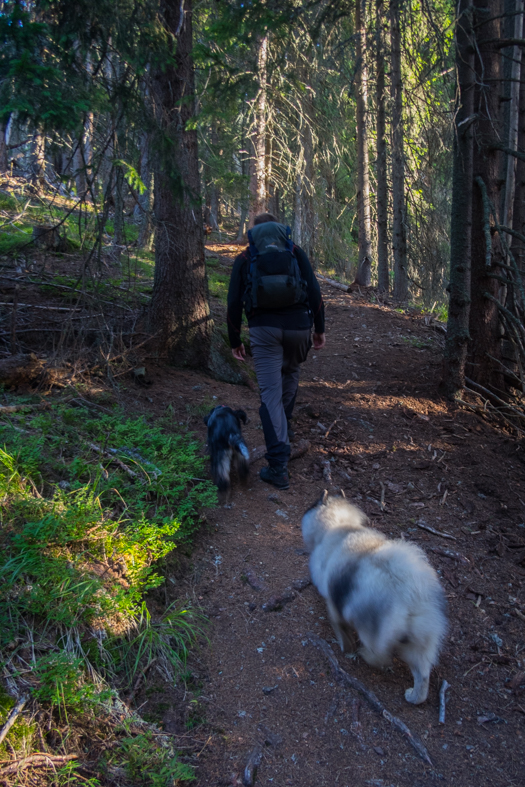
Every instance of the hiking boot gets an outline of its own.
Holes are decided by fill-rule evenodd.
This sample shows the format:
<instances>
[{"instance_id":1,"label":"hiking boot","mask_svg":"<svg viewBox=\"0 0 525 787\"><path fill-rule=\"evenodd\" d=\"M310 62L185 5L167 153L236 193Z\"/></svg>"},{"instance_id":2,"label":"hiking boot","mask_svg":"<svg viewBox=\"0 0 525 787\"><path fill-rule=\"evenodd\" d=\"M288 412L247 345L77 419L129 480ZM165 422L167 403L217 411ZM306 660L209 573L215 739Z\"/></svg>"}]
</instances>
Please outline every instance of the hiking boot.
<instances>
[{"instance_id":1,"label":"hiking boot","mask_svg":"<svg viewBox=\"0 0 525 787\"><path fill-rule=\"evenodd\" d=\"M289 488L289 475L286 467L281 465L277 467L265 467L261 469L260 474L261 480L274 486L279 489L285 490Z\"/></svg>"}]
</instances>

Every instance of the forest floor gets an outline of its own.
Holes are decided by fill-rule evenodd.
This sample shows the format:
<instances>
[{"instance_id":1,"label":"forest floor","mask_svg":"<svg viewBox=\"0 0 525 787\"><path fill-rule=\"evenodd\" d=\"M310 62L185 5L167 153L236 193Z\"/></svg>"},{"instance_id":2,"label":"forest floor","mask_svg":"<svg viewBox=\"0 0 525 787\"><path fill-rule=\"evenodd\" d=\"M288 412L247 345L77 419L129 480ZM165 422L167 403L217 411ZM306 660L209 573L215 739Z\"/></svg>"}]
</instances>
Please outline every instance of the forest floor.
<instances>
[{"instance_id":1,"label":"forest floor","mask_svg":"<svg viewBox=\"0 0 525 787\"><path fill-rule=\"evenodd\" d=\"M191 679L183 695L152 678L136 701L142 713L152 713L175 738L191 729L203 740L203 749L193 758L199 786L249 784L254 761L260 759L255 784L302 787L367 785L406 787L441 782L509 787L525 782L525 498L523 445L478 414L446 402L437 395L443 339L421 318L321 284L327 316L327 343L324 351L311 351L302 371L293 427L297 438L310 441L309 452L291 463L291 489L277 492L257 478L262 461L254 463L247 490L235 485L231 506L208 511L208 524L186 564L171 578L199 603L210 620L209 643L191 661ZM322 600L312 585L306 585L308 560L301 537L301 516L326 487L337 494L340 489L369 515L372 525L389 537L409 539L423 548L440 574L449 604L450 631L425 704L414 708L403 699L410 682L408 668L398 661L385 673L338 651ZM211 380L196 373L151 369L152 386L130 405L138 409L164 408L168 400L186 421L189 407L221 403L246 410L250 421L243 431L250 450L263 444L256 391ZM372 690L390 713L402 720L427 749L432 765L424 762L407 739L356 692L337 682L324 655L312 644L311 633L329 642L341 667ZM449 684L445 724L438 724L439 688L445 678ZM223 267L232 263L237 247L215 247ZM199 414L189 425L206 441L205 428Z\"/></svg>"},{"instance_id":2,"label":"forest floor","mask_svg":"<svg viewBox=\"0 0 525 787\"><path fill-rule=\"evenodd\" d=\"M278 492L257 478L264 460L254 461L248 487L234 486L231 506L206 510L207 524L197 535L192 547L176 549L177 561L168 561L166 584L150 595L152 614L160 613L173 598L189 598L208 616L207 641L191 655L185 680L173 687L153 668L134 697L134 708L169 735L195 770L198 787L247 784L304 787L412 787L434 783L506 787L525 783L525 492L523 443L484 414L445 401L437 395L444 337L423 314L374 302L373 294L346 293L321 281L327 316L327 345L321 352L312 350L302 370L293 426L297 440L309 440L309 451L290 464L291 489ZM410 539L422 547L441 576L449 604L450 631L425 704L414 708L403 699L411 675L400 661L384 673L338 651L322 600L308 580L308 558L301 538L301 516L325 488L335 494L341 491L368 514L372 525L389 537ZM157 365L150 355L141 359L138 346L136 357L146 368L148 385L138 386L131 370L119 372L117 385L107 391L129 415L140 414L154 421L170 408L175 420L206 442L202 415L218 403L244 409L250 419L243 431L250 451L263 445L257 390L213 380L204 374ZM420 757L407 737L361 695L337 681L324 654L313 645L317 636L330 645L340 667L376 694L386 711L401 720L427 750L431 765ZM224 324L227 276L239 247L208 243L213 315L218 325ZM24 290L25 314L18 335L30 349L42 303L60 305L59 293L27 284ZM444 678L449 684L445 724L438 724L439 690ZM21 271L5 275L4 298L13 298L10 288L26 274ZM101 371L92 390L105 388ZM63 289L67 296L72 284L64 279ZM90 398L89 385L83 385L83 396ZM253 763L260 760L255 777Z\"/></svg>"}]
</instances>

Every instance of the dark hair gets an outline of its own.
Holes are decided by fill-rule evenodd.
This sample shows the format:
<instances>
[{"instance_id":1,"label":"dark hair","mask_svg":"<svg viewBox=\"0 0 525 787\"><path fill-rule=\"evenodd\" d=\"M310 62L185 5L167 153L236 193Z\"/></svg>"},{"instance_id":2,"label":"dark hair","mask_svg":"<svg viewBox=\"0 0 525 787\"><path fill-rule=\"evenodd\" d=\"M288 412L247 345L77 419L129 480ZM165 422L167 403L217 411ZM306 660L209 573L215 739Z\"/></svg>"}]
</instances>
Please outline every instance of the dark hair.
<instances>
[{"instance_id":1,"label":"dark hair","mask_svg":"<svg viewBox=\"0 0 525 787\"><path fill-rule=\"evenodd\" d=\"M268 213L261 213L254 217L253 226L269 222L277 222L277 220L272 214Z\"/></svg>"}]
</instances>

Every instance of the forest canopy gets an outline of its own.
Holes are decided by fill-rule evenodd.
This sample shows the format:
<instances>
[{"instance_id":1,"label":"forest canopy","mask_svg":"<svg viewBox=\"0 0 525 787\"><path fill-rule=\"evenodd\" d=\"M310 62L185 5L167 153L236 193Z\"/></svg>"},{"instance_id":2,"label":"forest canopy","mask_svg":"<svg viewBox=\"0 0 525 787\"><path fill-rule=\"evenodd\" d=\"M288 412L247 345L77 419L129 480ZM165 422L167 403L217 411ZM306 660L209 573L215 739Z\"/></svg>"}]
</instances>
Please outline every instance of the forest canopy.
<instances>
[{"instance_id":1,"label":"forest canopy","mask_svg":"<svg viewBox=\"0 0 525 787\"><path fill-rule=\"evenodd\" d=\"M0 170L30 177L77 201L92 223L88 254L97 258L108 230L117 261L130 239L130 216L138 234L133 242L155 254L155 282L149 324L172 361L208 366L214 331L207 301L203 230L240 243L254 215L266 209L292 230L293 240L307 252L314 265L341 280L378 288L378 293L450 314L443 385L455 397L468 378L494 391L523 390L521 370L524 345L520 250L522 241L520 110L522 15L520 3L487 2L454 4L443 0L324 2L200 2L161 0L96 0L72 4L63 0L2 2L0 16Z\"/></svg>"}]
</instances>

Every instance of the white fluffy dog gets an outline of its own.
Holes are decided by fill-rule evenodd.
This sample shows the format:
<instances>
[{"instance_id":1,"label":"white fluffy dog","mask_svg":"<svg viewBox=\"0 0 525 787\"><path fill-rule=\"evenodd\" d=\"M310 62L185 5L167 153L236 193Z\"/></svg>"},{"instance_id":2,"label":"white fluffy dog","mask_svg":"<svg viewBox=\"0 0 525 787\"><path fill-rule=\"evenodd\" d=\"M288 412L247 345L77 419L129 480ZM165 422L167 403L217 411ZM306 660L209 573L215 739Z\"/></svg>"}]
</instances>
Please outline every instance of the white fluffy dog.
<instances>
[{"instance_id":1,"label":"white fluffy dog","mask_svg":"<svg viewBox=\"0 0 525 787\"><path fill-rule=\"evenodd\" d=\"M354 630L361 641L360 655L371 665L382 667L388 665L394 653L410 667L414 680L414 687L406 690L405 697L408 702L420 705L428 696L430 670L437 663L440 647L447 630L446 601L438 577L423 551L414 544L401 540L389 540L381 533L365 526L367 516L343 498L329 496L325 490L319 502L304 515L302 521L303 538L310 553L310 570L312 581L326 601L331 622L342 650L355 650Z\"/></svg>"}]
</instances>

